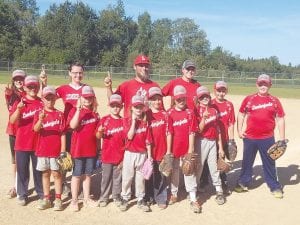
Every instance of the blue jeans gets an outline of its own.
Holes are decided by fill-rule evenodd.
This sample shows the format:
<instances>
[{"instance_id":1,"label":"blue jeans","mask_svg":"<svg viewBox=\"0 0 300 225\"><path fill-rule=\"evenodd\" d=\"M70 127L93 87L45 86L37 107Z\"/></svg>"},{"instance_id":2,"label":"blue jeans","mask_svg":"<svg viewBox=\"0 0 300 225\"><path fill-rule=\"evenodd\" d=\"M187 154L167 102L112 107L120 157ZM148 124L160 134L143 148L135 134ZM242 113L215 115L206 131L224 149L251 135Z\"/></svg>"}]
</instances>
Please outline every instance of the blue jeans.
<instances>
[{"instance_id":1,"label":"blue jeans","mask_svg":"<svg viewBox=\"0 0 300 225\"><path fill-rule=\"evenodd\" d=\"M258 150L262 161L262 163L265 181L272 192L277 189L282 189L282 187L278 180L275 162L273 159L271 159L267 153L267 151L271 145L275 143L274 137L263 139L254 139L244 138L243 141L244 146L241 173L238 182L239 183L245 186L248 186L252 180L253 168L254 161Z\"/></svg>"}]
</instances>

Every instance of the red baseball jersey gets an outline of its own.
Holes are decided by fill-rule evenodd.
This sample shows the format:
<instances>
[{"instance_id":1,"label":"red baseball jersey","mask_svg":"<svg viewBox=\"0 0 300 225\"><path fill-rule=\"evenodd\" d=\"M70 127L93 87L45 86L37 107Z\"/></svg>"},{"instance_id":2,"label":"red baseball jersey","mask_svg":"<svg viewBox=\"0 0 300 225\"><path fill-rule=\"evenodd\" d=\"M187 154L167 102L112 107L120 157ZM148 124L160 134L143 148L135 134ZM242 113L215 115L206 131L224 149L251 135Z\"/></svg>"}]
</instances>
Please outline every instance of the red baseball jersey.
<instances>
[{"instance_id":1,"label":"red baseball jersey","mask_svg":"<svg viewBox=\"0 0 300 225\"><path fill-rule=\"evenodd\" d=\"M146 101L148 90L152 87L160 87L157 83L150 80L147 80L149 81L143 83L138 81L135 79L131 79L131 80L123 82L117 89L115 93L120 95L122 97L124 104L124 116L125 118L130 117L131 113L130 112L131 104L131 100L134 95L139 95L145 98Z\"/></svg>"},{"instance_id":2,"label":"red baseball jersey","mask_svg":"<svg viewBox=\"0 0 300 225\"><path fill-rule=\"evenodd\" d=\"M43 108L43 106L42 102L40 98L36 98L35 100L29 100L28 98L24 97L23 96L22 100L25 105L20 111L20 116L19 120L17 124L17 130L16 135L15 150L18 151L34 151L36 147L37 135L38 134L33 131L33 122L35 113ZM16 109L19 102L17 100L12 107L12 111L13 113Z\"/></svg>"},{"instance_id":3,"label":"red baseball jersey","mask_svg":"<svg viewBox=\"0 0 300 225\"><path fill-rule=\"evenodd\" d=\"M206 138L212 140L217 140L220 131L219 126L219 120L218 111L214 108L210 106L207 109L209 114L208 118L205 121L205 125L203 131L200 133L198 132L199 137L204 138ZM197 108L198 124L199 124L203 117L203 113L205 112L206 108L207 107L201 106L199 105Z\"/></svg>"},{"instance_id":4,"label":"red baseball jersey","mask_svg":"<svg viewBox=\"0 0 300 225\"><path fill-rule=\"evenodd\" d=\"M141 153L146 151L146 145L152 144L152 138L151 129L148 121L141 120L137 120L136 125L135 132L134 136L132 140L128 140L127 138L127 134L130 128L132 120L131 118L124 118L124 134L126 137L125 150L127 150L133 152L141 152Z\"/></svg>"},{"instance_id":5,"label":"red baseball jersey","mask_svg":"<svg viewBox=\"0 0 300 225\"><path fill-rule=\"evenodd\" d=\"M174 88L176 85L180 85L184 86L187 92L187 107L190 109L195 110L196 91L198 87L202 86L201 85L198 81L194 80L191 80L191 82L188 82L182 79L182 77L178 78L177 78L170 81L162 88L162 92L164 96L173 96L173 92Z\"/></svg>"},{"instance_id":6,"label":"red baseball jersey","mask_svg":"<svg viewBox=\"0 0 300 225\"><path fill-rule=\"evenodd\" d=\"M102 139L103 140L102 144L101 161L104 163L118 164L123 160L124 152L124 148L125 138L124 133L123 118L117 118L119 119L113 118L110 114L102 118L101 118L98 128L100 126L101 126L105 128L105 130Z\"/></svg>"},{"instance_id":7,"label":"red baseball jersey","mask_svg":"<svg viewBox=\"0 0 300 225\"><path fill-rule=\"evenodd\" d=\"M183 156L188 152L189 144L189 136L191 133L195 133L197 131L196 120L195 116L192 110L188 109L187 109L180 111L176 110L175 108L171 108L168 112L170 119L170 123L171 129L173 133L172 148L172 150L174 157L178 158Z\"/></svg>"},{"instance_id":8,"label":"red baseball jersey","mask_svg":"<svg viewBox=\"0 0 300 225\"><path fill-rule=\"evenodd\" d=\"M157 161L161 161L166 152L167 148L166 136L170 131L169 129L170 119L166 111L160 111L155 113L151 111L150 110L148 116L152 132L153 139L152 150L152 158Z\"/></svg>"},{"instance_id":9,"label":"red baseball jersey","mask_svg":"<svg viewBox=\"0 0 300 225\"><path fill-rule=\"evenodd\" d=\"M50 111L44 110L45 114L45 117L42 123L42 127L40 131L38 132L38 136L36 150L35 154L39 157L58 157L61 151L61 137L65 130L65 121L64 116L62 112L56 109L52 110L54 111ZM38 120L40 111L39 111L35 113L34 119L34 123L35 125Z\"/></svg>"},{"instance_id":10,"label":"red baseball jersey","mask_svg":"<svg viewBox=\"0 0 300 225\"><path fill-rule=\"evenodd\" d=\"M64 114L65 118L68 118L68 115L71 109L76 106L77 102L77 101L81 95L83 85L84 86L86 85L84 84L82 85L77 88L76 88L70 84L66 84L68 85L63 85L61 86L56 89L57 95L60 99L61 97L64 104Z\"/></svg>"},{"instance_id":11,"label":"red baseball jersey","mask_svg":"<svg viewBox=\"0 0 300 225\"><path fill-rule=\"evenodd\" d=\"M80 111L79 120L79 126L75 129L74 129L72 133L71 144L71 154L73 158L88 157L95 157L97 153L97 148L96 129L97 129L100 118L99 114L88 109L84 108L83 107ZM72 108L69 114L69 116L67 121L68 125L76 112L76 108Z\"/></svg>"},{"instance_id":12,"label":"red baseball jersey","mask_svg":"<svg viewBox=\"0 0 300 225\"><path fill-rule=\"evenodd\" d=\"M271 95L265 96L261 96L257 94L253 94L246 97L243 101L239 110L239 112L246 114L247 123L245 132L247 138L258 139L263 139L268 138L274 136L274 130L276 125L275 120L276 117L284 117L285 113L281 104L278 98Z\"/></svg>"},{"instance_id":13,"label":"red baseball jersey","mask_svg":"<svg viewBox=\"0 0 300 225\"><path fill-rule=\"evenodd\" d=\"M215 99L213 99L211 103L212 103L212 107L213 107L218 111L219 119L219 126L223 143L226 143L228 140L228 127L235 124L235 113L234 108L232 102L225 100L221 102L219 102Z\"/></svg>"}]
</instances>

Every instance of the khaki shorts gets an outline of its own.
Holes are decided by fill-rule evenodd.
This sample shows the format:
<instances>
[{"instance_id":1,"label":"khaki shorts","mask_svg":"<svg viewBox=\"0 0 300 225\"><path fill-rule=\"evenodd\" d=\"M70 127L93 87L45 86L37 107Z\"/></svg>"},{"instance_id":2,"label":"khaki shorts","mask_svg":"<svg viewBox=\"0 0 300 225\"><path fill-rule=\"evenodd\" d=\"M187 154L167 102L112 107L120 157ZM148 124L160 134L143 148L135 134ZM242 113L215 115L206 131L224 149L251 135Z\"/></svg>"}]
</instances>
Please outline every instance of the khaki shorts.
<instances>
[{"instance_id":1,"label":"khaki shorts","mask_svg":"<svg viewBox=\"0 0 300 225\"><path fill-rule=\"evenodd\" d=\"M36 169L39 171L44 171L51 170L56 171L54 170L59 170L59 166L56 160L56 158L42 157L37 157L37 165Z\"/></svg>"}]
</instances>

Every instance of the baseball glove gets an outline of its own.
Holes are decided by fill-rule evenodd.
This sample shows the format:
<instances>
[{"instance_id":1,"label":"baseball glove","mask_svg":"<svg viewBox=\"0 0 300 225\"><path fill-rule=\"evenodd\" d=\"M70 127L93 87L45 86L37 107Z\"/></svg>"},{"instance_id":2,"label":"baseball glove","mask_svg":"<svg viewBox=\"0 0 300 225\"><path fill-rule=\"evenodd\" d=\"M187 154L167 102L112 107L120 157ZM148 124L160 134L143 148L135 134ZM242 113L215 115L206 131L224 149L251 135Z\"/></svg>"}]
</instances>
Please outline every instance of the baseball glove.
<instances>
[{"instance_id":1,"label":"baseball glove","mask_svg":"<svg viewBox=\"0 0 300 225\"><path fill-rule=\"evenodd\" d=\"M173 166L173 161L174 157L173 154L165 154L163 158L159 165L159 170L163 175L167 177L171 174Z\"/></svg>"},{"instance_id":2,"label":"baseball glove","mask_svg":"<svg viewBox=\"0 0 300 225\"><path fill-rule=\"evenodd\" d=\"M60 171L63 172L71 171L73 167L73 163L70 153L66 152L62 152L58 158L56 159L58 164L60 168Z\"/></svg>"},{"instance_id":3,"label":"baseball glove","mask_svg":"<svg viewBox=\"0 0 300 225\"><path fill-rule=\"evenodd\" d=\"M184 156L183 160L181 168L182 168L182 173L186 176L190 176L194 174L198 168L199 164L199 155L196 153L188 153Z\"/></svg>"},{"instance_id":4,"label":"baseball glove","mask_svg":"<svg viewBox=\"0 0 300 225\"><path fill-rule=\"evenodd\" d=\"M237 147L236 143L234 139L230 139L228 142L228 154L226 154L226 158L231 162L232 162L236 159L237 153Z\"/></svg>"},{"instance_id":5,"label":"baseball glove","mask_svg":"<svg viewBox=\"0 0 300 225\"><path fill-rule=\"evenodd\" d=\"M274 160L276 160L284 154L286 150L288 141L287 139L283 140L280 140L275 143L269 148L267 152L270 157Z\"/></svg>"},{"instance_id":6,"label":"baseball glove","mask_svg":"<svg viewBox=\"0 0 300 225\"><path fill-rule=\"evenodd\" d=\"M231 169L232 164L231 166L231 164L227 162L223 159L220 157L219 156L217 163L217 170L218 170L222 173L226 173L230 171Z\"/></svg>"}]
</instances>

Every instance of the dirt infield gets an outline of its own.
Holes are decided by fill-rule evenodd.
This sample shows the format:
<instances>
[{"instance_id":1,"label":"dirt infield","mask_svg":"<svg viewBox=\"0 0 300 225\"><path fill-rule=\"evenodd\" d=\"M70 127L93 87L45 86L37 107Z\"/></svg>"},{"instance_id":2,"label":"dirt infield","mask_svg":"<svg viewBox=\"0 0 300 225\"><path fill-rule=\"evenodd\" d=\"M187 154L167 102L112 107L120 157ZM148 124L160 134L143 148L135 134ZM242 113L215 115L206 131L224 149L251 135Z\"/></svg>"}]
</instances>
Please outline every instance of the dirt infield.
<instances>
[{"instance_id":1,"label":"dirt infield","mask_svg":"<svg viewBox=\"0 0 300 225\"><path fill-rule=\"evenodd\" d=\"M81 224L103 224L117 225L124 224L133 225L137 224L150 225L166 224L179 225L187 224L258 225L267 224L280 225L293 225L300 224L300 218L297 216L299 212L300 186L300 173L299 164L300 160L298 134L297 130L300 126L300 120L297 119L299 112L300 100L292 99L281 99L284 108L286 113L286 137L290 140L286 154L277 161L278 175L280 181L284 187L284 199L277 199L272 196L262 178L263 174L259 154L255 162L252 188L248 193L233 193L227 197L227 201L225 205L220 206L215 203L212 190L204 194L200 197L203 204L202 214L195 214L191 211L187 200L185 199L171 206L164 210L160 210L156 205L151 206L152 212L148 213L144 213L133 204L127 212L122 212L112 203L105 208L82 208L80 212L75 213L70 211L68 207L69 203L69 199L65 199L64 204L66 208L60 212L56 212L51 209L41 211L36 208L37 204L35 191L30 197L30 201L28 205L24 207L17 205L16 199L6 199L6 194L12 183L11 161L7 135L5 134L5 130L8 116L5 104L4 97L0 99L1 110L0 119L0 149L0 176L1 180L0 191L0 224L31 225L49 224L53 225L70 224L74 225ZM234 186L240 170L242 154L241 140L236 137L239 153L233 169L228 176L230 188ZM106 93L104 89L97 88L95 89L99 104L100 117L104 115L108 112L107 108ZM97 197L99 194L99 181L100 174L96 174L93 178L92 192ZM236 112L242 100L243 96L229 96L227 97L234 103ZM0 85L0 93L4 93L4 85ZM62 105L60 100L57 105L60 109ZM30 185L32 189L32 182Z\"/></svg>"}]
</instances>

